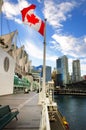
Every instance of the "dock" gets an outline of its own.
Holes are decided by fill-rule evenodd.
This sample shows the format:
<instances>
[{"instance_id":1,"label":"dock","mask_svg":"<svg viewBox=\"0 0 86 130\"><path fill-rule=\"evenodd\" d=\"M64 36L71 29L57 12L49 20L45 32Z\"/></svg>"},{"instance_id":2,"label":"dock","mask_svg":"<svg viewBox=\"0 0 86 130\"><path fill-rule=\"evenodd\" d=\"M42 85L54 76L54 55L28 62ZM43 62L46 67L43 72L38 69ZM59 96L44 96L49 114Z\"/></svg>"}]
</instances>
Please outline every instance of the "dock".
<instances>
[{"instance_id":1,"label":"dock","mask_svg":"<svg viewBox=\"0 0 86 130\"><path fill-rule=\"evenodd\" d=\"M19 129L24 130L43 130L41 129L40 128L40 123L42 116L42 106L40 105L38 105L39 94L35 92L30 92L26 94L22 93L14 94L10 95L0 96L0 105L9 105L11 109L12 108L17 108L19 111L18 118L17 122L16 119L14 119L2 130L21 130ZM61 116L59 113L59 111L57 111L57 114L55 114L56 121L50 121L50 130L66 130L66 129L62 123Z\"/></svg>"},{"instance_id":2,"label":"dock","mask_svg":"<svg viewBox=\"0 0 86 130\"><path fill-rule=\"evenodd\" d=\"M82 90L72 89L55 89L54 92L54 94L67 95L77 95L86 96L86 90Z\"/></svg>"}]
</instances>

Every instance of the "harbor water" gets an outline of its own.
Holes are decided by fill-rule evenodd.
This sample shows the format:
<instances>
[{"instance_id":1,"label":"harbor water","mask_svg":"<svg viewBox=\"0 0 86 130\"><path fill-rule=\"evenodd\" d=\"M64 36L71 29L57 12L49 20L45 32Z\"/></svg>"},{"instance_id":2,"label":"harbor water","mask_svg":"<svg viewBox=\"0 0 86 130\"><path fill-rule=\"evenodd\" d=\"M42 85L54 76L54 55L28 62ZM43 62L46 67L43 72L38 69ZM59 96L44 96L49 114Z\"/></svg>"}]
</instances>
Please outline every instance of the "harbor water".
<instances>
[{"instance_id":1,"label":"harbor water","mask_svg":"<svg viewBox=\"0 0 86 130\"><path fill-rule=\"evenodd\" d=\"M69 95L55 95L54 98L57 103L59 109L63 116L65 116L67 121L69 122L70 130L86 130L86 96L75 96L71 95L73 96Z\"/></svg>"}]
</instances>

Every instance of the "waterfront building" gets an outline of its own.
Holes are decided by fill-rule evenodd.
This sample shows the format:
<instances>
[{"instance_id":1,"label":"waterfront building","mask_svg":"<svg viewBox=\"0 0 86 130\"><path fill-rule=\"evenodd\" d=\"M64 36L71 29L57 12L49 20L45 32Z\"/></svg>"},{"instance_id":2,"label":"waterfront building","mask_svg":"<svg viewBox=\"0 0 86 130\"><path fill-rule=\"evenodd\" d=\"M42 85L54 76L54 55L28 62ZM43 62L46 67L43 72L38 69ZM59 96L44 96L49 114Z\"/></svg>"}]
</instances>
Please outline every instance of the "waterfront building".
<instances>
[{"instance_id":1,"label":"waterfront building","mask_svg":"<svg viewBox=\"0 0 86 130\"><path fill-rule=\"evenodd\" d=\"M69 74L68 76L69 84L73 83L72 82L72 75Z\"/></svg>"},{"instance_id":2,"label":"waterfront building","mask_svg":"<svg viewBox=\"0 0 86 130\"><path fill-rule=\"evenodd\" d=\"M66 86L66 83L67 85L69 80L68 79L68 60L67 55L66 57L65 55L61 57L56 60L56 68L58 73L57 73L56 77L56 81L57 87L58 85L62 86Z\"/></svg>"},{"instance_id":3,"label":"waterfront building","mask_svg":"<svg viewBox=\"0 0 86 130\"><path fill-rule=\"evenodd\" d=\"M14 76L15 64L15 60L6 52L1 48L0 49L0 96L5 95L12 94L13 92L13 82Z\"/></svg>"},{"instance_id":4,"label":"waterfront building","mask_svg":"<svg viewBox=\"0 0 86 130\"><path fill-rule=\"evenodd\" d=\"M73 82L77 82L81 80L81 75L80 64L80 60L74 60L72 63L72 71L73 69L72 80Z\"/></svg>"},{"instance_id":5,"label":"waterfront building","mask_svg":"<svg viewBox=\"0 0 86 130\"><path fill-rule=\"evenodd\" d=\"M46 82L51 81L51 67L50 66L46 66Z\"/></svg>"},{"instance_id":6,"label":"waterfront building","mask_svg":"<svg viewBox=\"0 0 86 130\"><path fill-rule=\"evenodd\" d=\"M46 66L46 82L51 81L51 66ZM41 71L40 72L40 76L43 77L43 66L41 65L39 66L37 66L36 69L37 70Z\"/></svg>"}]
</instances>

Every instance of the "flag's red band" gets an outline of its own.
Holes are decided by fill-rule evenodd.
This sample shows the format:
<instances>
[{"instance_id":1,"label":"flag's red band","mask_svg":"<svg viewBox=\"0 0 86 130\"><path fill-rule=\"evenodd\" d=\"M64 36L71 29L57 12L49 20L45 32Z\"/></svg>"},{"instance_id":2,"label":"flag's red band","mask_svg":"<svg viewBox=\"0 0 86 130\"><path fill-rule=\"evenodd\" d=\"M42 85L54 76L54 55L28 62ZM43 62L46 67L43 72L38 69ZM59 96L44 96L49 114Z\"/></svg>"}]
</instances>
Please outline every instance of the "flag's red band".
<instances>
[{"instance_id":1,"label":"flag's red band","mask_svg":"<svg viewBox=\"0 0 86 130\"><path fill-rule=\"evenodd\" d=\"M38 32L42 34L40 35L43 35L44 37L44 35L45 23L42 21L40 28Z\"/></svg>"}]
</instances>

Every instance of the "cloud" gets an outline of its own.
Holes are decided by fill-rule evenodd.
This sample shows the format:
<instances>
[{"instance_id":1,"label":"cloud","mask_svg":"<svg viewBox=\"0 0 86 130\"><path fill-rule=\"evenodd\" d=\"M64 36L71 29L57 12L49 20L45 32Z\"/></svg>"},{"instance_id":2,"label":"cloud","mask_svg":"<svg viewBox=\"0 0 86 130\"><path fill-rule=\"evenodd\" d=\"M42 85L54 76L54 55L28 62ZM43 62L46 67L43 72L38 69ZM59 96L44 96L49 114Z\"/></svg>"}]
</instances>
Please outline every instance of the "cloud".
<instances>
[{"instance_id":1,"label":"cloud","mask_svg":"<svg viewBox=\"0 0 86 130\"><path fill-rule=\"evenodd\" d=\"M43 55L42 50L41 50L35 45L34 44L34 43L26 41L25 44L25 49L29 54L30 55L35 58L38 59L42 59Z\"/></svg>"},{"instance_id":2,"label":"cloud","mask_svg":"<svg viewBox=\"0 0 86 130\"><path fill-rule=\"evenodd\" d=\"M60 51L65 55L67 55L78 58L79 57L86 57L86 50L85 52L86 48L86 36L78 38L74 37L70 35L65 35L57 34L59 35L55 34L52 36L52 37L54 41L52 42L54 42L53 46L57 49L59 49L59 51Z\"/></svg>"},{"instance_id":3,"label":"cloud","mask_svg":"<svg viewBox=\"0 0 86 130\"><path fill-rule=\"evenodd\" d=\"M19 19L15 17L14 20L16 22L19 24L22 24L22 21Z\"/></svg>"},{"instance_id":4,"label":"cloud","mask_svg":"<svg viewBox=\"0 0 86 130\"><path fill-rule=\"evenodd\" d=\"M8 19L9 19L13 20L19 24L21 24L22 23L20 19L18 18L16 17L21 14L21 11L20 10L24 7L28 6L28 2L26 0L22 0L17 3L16 4L11 2L8 0L4 0L4 3L2 7L2 11Z\"/></svg>"},{"instance_id":5,"label":"cloud","mask_svg":"<svg viewBox=\"0 0 86 130\"><path fill-rule=\"evenodd\" d=\"M71 17L71 13L70 15L71 10L73 10L73 9L76 5L76 3L74 2L65 2L57 4L52 0L47 1L49 0L45 0L44 2L44 6L45 6L43 11L45 19L46 17L48 22L48 23L54 27L55 28L61 28L63 26L62 23L62 22L67 20L67 18Z\"/></svg>"},{"instance_id":6,"label":"cloud","mask_svg":"<svg viewBox=\"0 0 86 130\"><path fill-rule=\"evenodd\" d=\"M56 61L56 60L58 57L54 55L55 56L49 55L47 55L46 60L48 61L52 61L50 62Z\"/></svg>"},{"instance_id":7,"label":"cloud","mask_svg":"<svg viewBox=\"0 0 86 130\"><path fill-rule=\"evenodd\" d=\"M43 48L40 47L34 44L36 42L32 41L25 41L24 44L25 42L24 46L25 44L25 49L30 56L37 59L43 60ZM55 63L57 56L51 54L50 55L49 50L46 55L46 60L52 62L54 61Z\"/></svg>"},{"instance_id":8,"label":"cloud","mask_svg":"<svg viewBox=\"0 0 86 130\"><path fill-rule=\"evenodd\" d=\"M18 7L18 4L14 4L10 2L7 0L6 2L5 0L2 8L2 12L3 11L7 18L12 19L13 17L18 15L19 14L20 14Z\"/></svg>"}]
</instances>

